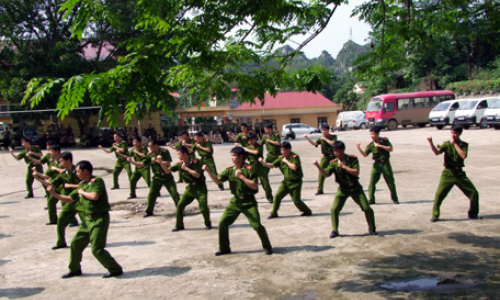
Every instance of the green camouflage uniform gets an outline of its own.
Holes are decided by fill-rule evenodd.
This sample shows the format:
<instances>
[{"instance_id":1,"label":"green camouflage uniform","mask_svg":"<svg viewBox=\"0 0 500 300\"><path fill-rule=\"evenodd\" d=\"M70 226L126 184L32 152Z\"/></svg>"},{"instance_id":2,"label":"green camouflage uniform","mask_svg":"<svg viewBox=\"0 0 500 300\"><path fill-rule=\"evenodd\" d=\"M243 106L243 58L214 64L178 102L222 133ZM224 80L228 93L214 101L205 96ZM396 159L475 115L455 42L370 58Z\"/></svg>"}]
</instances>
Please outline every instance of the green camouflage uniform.
<instances>
[{"instance_id":1,"label":"green camouflage uniform","mask_svg":"<svg viewBox=\"0 0 500 300\"><path fill-rule=\"evenodd\" d=\"M212 173L217 176L218 174L213 156L214 151L212 143L209 139L204 139L199 145L204 148L208 148L212 151L206 152L201 149L197 147L198 143L195 143L193 147L193 152L196 151L200 157L201 164L203 165L207 165L207 166ZM221 189L223 188L223 184L220 184L219 187Z\"/></svg>"},{"instance_id":2,"label":"green camouflage uniform","mask_svg":"<svg viewBox=\"0 0 500 300\"><path fill-rule=\"evenodd\" d=\"M56 246L61 247L66 247L65 231L66 227L70 224L79 224L75 217L78 212L76 208L76 203L78 202L66 203L62 202L63 206L62 210L59 215L57 221L57 239ZM75 189L68 189L64 188L65 183L72 184L78 184L80 181L76 173L75 165L72 169L71 173L67 168L63 173L57 175L54 179L50 180L50 181L55 187L56 192L63 195L70 195ZM83 220L84 216L79 215L81 220Z\"/></svg>"},{"instance_id":3,"label":"green camouflage uniform","mask_svg":"<svg viewBox=\"0 0 500 300\"><path fill-rule=\"evenodd\" d=\"M252 131L248 131L248 133L246 134L242 132L237 135L235 139L241 146L246 148L247 147L249 146L248 138L247 135Z\"/></svg>"},{"instance_id":4,"label":"green camouflage uniform","mask_svg":"<svg viewBox=\"0 0 500 300\"><path fill-rule=\"evenodd\" d=\"M267 200L271 203L273 201L272 188L271 188L268 176L270 169L262 165L258 160L263 157L263 152L264 148L262 144L256 142L256 146L249 145L247 148L250 150L257 150L259 154L255 155L247 152L247 157L250 165L254 168L265 192Z\"/></svg>"},{"instance_id":5,"label":"green camouflage uniform","mask_svg":"<svg viewBox=\"0 0 500 300\"><path fill-rule=\"evenodd\" d=\"M329 165L330 161L334 159L336 157L333 153L332 145L331 145L325 141L324 141L321 137L316 140L317 146L321 146L321 152L323 156L322 156L319 164L322 169L324 169ZM318 176L318 193L323 193L323 190L325 178L321 173ZM330 135L326 138L334 142L338 140L336 135Z\"/></svg>"},{"instance_id":6,"label":"green camouflage uniform","mask_svg":"<svg viewBox=\"0 0 500 300\"><path fill-rule=\"evenodd\" d=\"M56 171L52 171L50 167L55 167L60 168L58 161L48 154L47 154L41 158L40 161L41 164L47 164L47 169L44 174L49 177L49 181L54 179L60 174ZM57 207L58 199L48 193L47 200L47 206L48 210L49 223L56 224L58 219L57 214ZM55 190L59 193L60 191Z\"/></svg>"},{"instance_id":7,"label":"green camouflage uniform","mask_svg":"<svg viewBox=\"0 0 500 300\"><path fill-rule=\"evenodd\" d=\"M229 226L233 224L242 212L247 218L251 226L257 233L264 249L271 249L271 244L265 228L260 221L260 215L258 209L257 201L255 199L255 194L259 191L250 188L241 180L234 175L237 169L234 165L224 170L218 177L222 182L229 181L230 190L233 195L220 220L219 225L219 250L222 252L230 251L229 232ZM257 175L251 166L244 164L241 169L242 174L248 179L257 182Z\"/></svg>"},{"instance_id":8,"label":"green camouflage uniform","mask_svg":"<svg viewBox=\"0 0 500 300\"><path fill-rule=\"evenodd\" d=\"M351 197L360 207L365 214L365 217L369 227L369 231L372 232L376 231L374 213L367 200L362 187L359 183L359 178L350 174L345 170L338 166L338 159L333 159L324 171L330 175L334 173L336 181L339 185L331 211L331 219L333 231L338 232L339 222L339 215L348 197ZM345 166L350 167L348 168L359 170L359 163L356 156L345 154Z\"/></svg>"},{"instance_id":9,"label":"green camouflage uniform","mask_svg":"<svg viewBox=\"0 0 500 300\"><path fill-rule=\"evenodd\" d=\"M122 170L124 169L126 170L129 181L130 183L131 170L130 163L124 158L119 155L116 151L117 147L118 148L124 149L123 155L127 155L128 150L128 146L126 141L122 140L119 144L114 143L112 147L111 147L109 151L114 152L117 159L113 172L113 188L119 188L118 177Z\"/></svg>"},{"instance_id":10,"label":"green camouflage uniform","mask_svg":"<svg viewBox=\"0 0 500 300\"><path fill-rule=\"evenodd\" d=\"M392 167L389 160L390 156L390 152L375 146L375 141L367 145L364 152L368 155L371 153L373 153L372 157L374 161L373 167L371 172L371 176L369 186L369 200L370 204L375 204L375 195L376 185L380 178L382 174L387 184L390 191L392 201L396 203L398 202L398 198L396 188ZM385 146L392 147L392 145L387 138L379 138L379 144Z\"/></svg>"},{"instance_id":11,"label":"green camouflage uniform","mask_svg":"<svg viewBox=\"0 0 500 300\"><path fill-rule=\"evenodd\" d=\"M299 156L295 153L291 153L291 154L287 159L290 163L295 164L297 168L294 172L283 160L285 156L280 156L272 163L274 167L278 167L283 174L284 175L284 179L281 184L276 193L273 203L273 208L271 212L271 216L277 216L278 211L280 207L282 199L289 193L295 206L302 212L310 214L312 213L310 209L301 199L301 192L303 173Z\"/></svg>"},{"instance_id":12,"label":"green camouflage uniform","mask_svg":"<svg viewBox=\"0 0 500 300\"><path fill-rule=\"evenodd\" d=\"M178 143L174 144L174 146L177 150L181 145L182 147L184 139L181 139ZM192 145L196 144L195 143L193 138L191 137L189 137L188 141L185 141L185 143ZM189 155L189 157L194 158L196 158L194 152L194 150L192 154L191 152ZM177 182L180 183L182 182L182 179L179 173L179 178ZM189 147L188 148L189 150Z\"/></svg>"},{"instance_id":13,"label":"green camouflage uniform","mask_svg":"<svg viewBox=\"0 0 500 300\"><path fill-rule=\"evenodd\" d=\"M441 145L438 145L438 149L442 152L444 152L444 165L445 169L443 170L438 188L435 197L433 211L433 218L438 221L440 214L440 207L444 199L455 184L470 200L470 206L468 212L468 216L471 218L476 218L479 212L479 193L471 181L463 170L464 164L464 160L458 153L455 147L450 142L446 142ZM468 152L468 143L460 141L458 146L467 154Z\"/></svg>"},{"instance_id":14,"label":"green camouflage uniform","mask_svg":"<svg viewBox=\"0 0 500 300\"><path fill-rule=\"evenodd\" d=\"M32 186L34 181L33 172L32 168L35 167L37 171L37 172L42 173L43 169L42 165L36 165L27 157L28 155L29 150L25 149L23 149L17 156L18 159L24 159L24 160L27 165L26 182L25 180L26 185L26 189L28 193L27 197L33 197L33 188ZM41 153L41 148L37 145L32 145L31 152L36 153ZM33 158L38 160L40 158L37 156L30 156Z\"/></svg>"},{"instance_id":15,"label":"green camouflage uniform","mask_svg":"<svg viewBox=\"0 0 500 300\"><path fill-rule=\"evenodd\" d=\"M130 150L128 154L129 157L133 157L134 161L145 165L142 167L136 167L131 176L130 181L130 197L136 197L136 189L138 180L142 177L145 181L148 187L150 186L150 179L151 175L150 168L150 161L147 156L148 152L147 148L141 145L137 152L144 154L144 157L140 156L134 151L135 147Z\"/></svg>"},{"instance_id":16,"label":"green camouflage uniform","mask_svg":"<svg viewBox=\"0 0 500 300\"><path fill-rule=\"evenodd\" d=\"M170 194L173 201L176 207L179 201L179 195L177 191L176 184L173 178L172 174L167 174L160 165L160 164L152 162L151 159L156 157L161 154L163 161L172 161L169 151L165 149L160 149L159 154L152 153L147 156L150 162L153 175L148 196L147 204L146 209L146 213L153 214L155 204L160 191L163 185L165 186Z\"/></svg>"},{"instance_id":17,"label":"green camouflage uniform","mask_svg":"<svg viewBox=\"0 0 500 300\"><path fill-rule=\"evenodd\" d=\"M122 271L122 268L109 253L105 248L110 219L109 213L110 207L104 181L99 177L92 176L90 182L81 182L78 188L72 192L69 196L72 200L76 201L75 207L77 211L81 212L80 217L82 217L80 226L71 243L69 271L74 272L81 270L81 266L82 254L84 250L90 242L92 254L110 273L116 273ZM78 189L83 189L84 191L97 193L99 196L98 200L94 201L89 200L78 194Z\"/></svg>"},{"instance_id":18,"label":"green camouflage uniform","mask_svg":"<svg viewBox=\"0 0 500 300\"><path fill-rule=\"evenodd\" d=\"M203 173L201 161L189 158L188 168L200 174L199 178L194 177L186 171L182 170L182 165L185 163L181 161L170 167L171 171L175 172L179 171L183 181L187 186L177 206L176 213L176 228L180 229L184 228L183 215L185 207L195 200L198 200L199 205L199 209L203 216L206 227L211 227L210 212L208 207L207 196L208 193L206 183L206 179Z\"/></svg>"}]
</instances>

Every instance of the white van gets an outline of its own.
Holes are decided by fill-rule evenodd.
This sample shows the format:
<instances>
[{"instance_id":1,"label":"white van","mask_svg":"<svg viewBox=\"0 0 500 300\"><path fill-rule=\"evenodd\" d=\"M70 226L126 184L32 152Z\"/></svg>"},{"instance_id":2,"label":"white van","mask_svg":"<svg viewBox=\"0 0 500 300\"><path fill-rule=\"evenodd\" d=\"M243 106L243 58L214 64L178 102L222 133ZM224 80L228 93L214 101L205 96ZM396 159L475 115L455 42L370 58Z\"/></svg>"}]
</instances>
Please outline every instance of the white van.
<instances>
[{"instance_id":1,"label":"white van","mask_svg":"<svg viewBox=\"0 0 500 300\"><path fill-rule=\"evenodd\" d=\"M499 99L490 101L490 106L486 109L483 119L484 117L484 122L488 125L495 128L496 129L500 129L500 97Z\"/></svg>"},{"instance_id":2,"label":"white van","mask_svg":"<svg viewBox=\"0 0 500 300\"><path fill-rule=\"evenodd\" d=\"M437 129L441 130L444 126L453 124L455 118L455 114L461 104L468 100L462 99L458 100L452 100L444 101L435 106L429 114L429 122L430 126L436 126Z\"/></svg>"},{"instance_id":3,"label":"white van","mask_svg":"<svg viewBox=\"0 0 500 300\"><path fill-rule=\"evenodd\" d=\"M343 111L345 112L340 112L337 117L336 124L336 129L341 131L353 128L357 128L364 129L366 128L366 120L364 119L365 113L362 111Z\"/></svg>"},{"instance_id":4,"label":"white van","mask_svg":"<svg viewBox=\"0 0 500 300\"><path fill-rule=\"evenodd\" d=\"M487 125L483 118L486 110L489 106L489 102L499 98L478 98L476 99L470 99L466 101L460 106L456 112L455 117L455 123L461 125L466 129L469 129L471 125L476 125L486 129Z\"/></svg>"}]
</instances>

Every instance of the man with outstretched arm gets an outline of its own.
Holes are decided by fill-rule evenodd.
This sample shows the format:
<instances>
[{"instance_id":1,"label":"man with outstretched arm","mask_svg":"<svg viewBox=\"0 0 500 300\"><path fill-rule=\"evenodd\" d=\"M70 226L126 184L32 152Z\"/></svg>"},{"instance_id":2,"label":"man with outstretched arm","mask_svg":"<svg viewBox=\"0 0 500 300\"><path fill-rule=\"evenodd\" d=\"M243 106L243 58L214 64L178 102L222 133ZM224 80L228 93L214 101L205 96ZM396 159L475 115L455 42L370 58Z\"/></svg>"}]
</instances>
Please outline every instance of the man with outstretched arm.
<instances>
[{"instance_id":1,"label":"man with outstretched arm","mask_svg":"<svg viewBox=\"0 0 500 300\"><path fill-rule=\"evenodd\" d=\"M335 180L339 185L331 211L331 220L333 229L330 235L330 238L334 238L339 236L339 215L348 197L351 197L360 207L364 213L369 227L369 235L377 235L375 223L374 213L367 200L362 187L359 182L359 163L356 156L345 154L345 144L340 141L336 141L332 147L336 158L330 162L326 169L323 169L318 162L314 159L313 164L323 176L328 177L335 173Z\"/></svg>"},{"instance_id":2,"label":"man with outstretched arm","mask_svg":"<svg viewBox=\"0 0 500 300\"><path fill-rule=\"evenodd\" d=\"M265 228L260 221L260 216L255 195L258 191L257 176L254 169L250 165L245 164L246 154L245 150L241 147L234 147L230 153L233 165L227 168L217 176L211 172L209 168L205 165L202 167L216 184L229 181L230 190L233 195L220 220L219 225L219 250L214 254L218 256L231 253L229 238L229 226L233 224L242 212L247 218L251 226L257 233L262 243L265 254L270 255L273 253L271 244Z\"/></svg>"},{"instance_id":3,"label":"man with outstretched arm","mask_svg":"<svg viewBox=\"0 0 500 300\"><path fill-rule=\"evenodd\" d=\"M92 164L88 161L80 161L76 166L76 173L81 182L76 190L67 195L57 194L53 186L48 187L48 192L56 198L64 202L69 203L76 202L76 209L81 212L82 221L80 226L71 243L70 252L69 272L63 275L62 278L69 278L82 275L81 265L82 255L84 250L90 242L92 253L97 260L109 271L103 275L103 278L109 278L123 274L122 268L109 253L105 248L110 219L109 213L110 207L107 193L103 179L92 175L93 169Z\"/></svg>"},{"instance_id":4,"label":"man with outstretched arm","mask_svg":"<svg viewBox=\"0 0 500 300\"><path fill-rule=\"evenodd\" d=\"M114 142L112 146L109 150L103 148L102 145L97 146L106 153L110 154L114 152L116 157L116 162L115 166L113 170L113 186L110 190L119 189L119 185L118 178L122 170L125 169L129 183L130 181L131 172L130 163L123 157L119 155L128 153L128 147L127 142L123 140L121 135L118 133L114 133Z\"/></svg>"},{"instance_id":5,"label":"man with outstretched arm","mask_svg":"<svg viewBox=\"0 0 500 300\"><path fill-rule=\"evenodd\" d=\"M464 161L467 157L468 153L468 144L460 139L463 130L462 126L454 125L451 130L451 141L444 142L442 145L434 146L431 135L427 138L432 150L435 155L439 155L444 153L444 167L435 197L431 222L435 222L439 220L440 214L440 206L451 189L456 185L470 200L470 206L468 212L468 219L478 219L479 207L479 193L472 182L463 170L464 166Z\"/></svg>"},{"instance_id":6,"label":"man with outstretched arm","mask_svg":"<svg viewBox=\"0 0 500 300\"><path fill-rule=\"evenodd\" d=\"M130 180L130 196L126 199L132 199L137 198L136 191L137 187L137 183L141 177L144 179L148 187L150 187L151 178L150 171L150 165L148 157L148 151L146 147L142 145L141 141L141 137L135 136L133 140L133 148L129 152L124 154L117 152L120 156L127 160L130 164L135 166L135 169L132 173Z\"/></svg>"}]
</instances>

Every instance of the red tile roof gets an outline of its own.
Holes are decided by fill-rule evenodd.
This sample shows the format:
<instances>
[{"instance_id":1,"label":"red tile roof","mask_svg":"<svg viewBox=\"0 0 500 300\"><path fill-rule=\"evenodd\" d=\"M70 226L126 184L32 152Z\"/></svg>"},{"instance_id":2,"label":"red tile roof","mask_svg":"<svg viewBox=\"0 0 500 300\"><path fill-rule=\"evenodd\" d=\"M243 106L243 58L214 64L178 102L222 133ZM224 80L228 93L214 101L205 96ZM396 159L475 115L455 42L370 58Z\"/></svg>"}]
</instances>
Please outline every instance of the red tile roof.
<instances>
[{"instance_id":1,"label":"red tile roof","mask_svg":"<svg viewBox=\"0 0 500 300\"><path fill-rule=\"evenodd\" d=\"M261 105L259 99L255 99L255 104L248 103L244 103L237 107L236 110L248 110L271 109L296 108L316 107L335 106L339 105L334 103L319 93L305 92L278 92L274 99L270 94L266 93L264 99L264 105Z\"/></svg>"}]
</instances>

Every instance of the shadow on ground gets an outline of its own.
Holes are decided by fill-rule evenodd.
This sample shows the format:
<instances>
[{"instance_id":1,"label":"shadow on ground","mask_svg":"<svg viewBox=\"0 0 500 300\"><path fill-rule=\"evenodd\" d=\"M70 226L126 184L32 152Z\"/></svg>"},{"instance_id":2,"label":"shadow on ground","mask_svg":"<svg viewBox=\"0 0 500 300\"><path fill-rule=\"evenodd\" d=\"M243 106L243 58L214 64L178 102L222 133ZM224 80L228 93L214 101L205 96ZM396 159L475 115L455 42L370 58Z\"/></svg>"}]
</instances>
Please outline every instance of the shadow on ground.
<instances>
[{"instance_id":1,"label":"shadow on ground","mask_svg":"<svg viewBox=\"0 0 500 300\"><path fill-rule=\"evenodd\" d=\"M106 247L114 247L131 246L138 246L153 245L157 243L153 241L125 241L123 242L108 243L107 242Z\"/></svg>"},{"instance_id":2,"label":"shadow on ground","mask_svg":"<svg viewBox=\"0 0 500 300\"><path fill-rule=\"evenodd\" d=\"M351 293L375 293L386 299L497 299L500 288L500 276L498 270L500 266L500 254L492 253L492 249L499 249L500 238L475 236L470 234L452 233L448 237L460 243L489 250L480 251L447 249L443 251L439 251L392 256L366 261L358 265L361 273L354 279L341 282L332 287L335 291ZM401 281L421 278L436 277L445 278L454 276L477 279L479 283L475 288L448 291L444 292L428 291L396 292L382 289L379 285L392 281Z\"/></svg>"},{"instance_id":3,"label":"shadow on ground","mask_svg":"<svg viewBox=\"0 0 500 300\"><path fill-rule=\"evenodd\" d=\"M125 271L123 275L116 278L120 279L137 278L141 277L156 276L160 276L173 277L177 276L182 275L190 271L191 269L190 267L186 267L164 266L165 267L151 268L146 268L141 270Z\"/></svg>"},{"instance_id":4,"label":"shadow on ground","mask_svg":"<svg viewBox=\"0 0 500 300\"><path fill-rule=\"evenodd\" d=\"M41 287L36 287L38 288L14 288L0 289L0 298L7 297L5 298L12 299L18 299L33 296L38 294L44 291L46 289Z\"/></svg>"}]
</instances>

